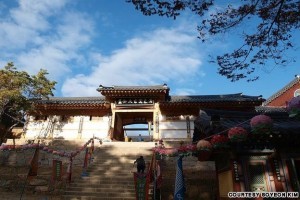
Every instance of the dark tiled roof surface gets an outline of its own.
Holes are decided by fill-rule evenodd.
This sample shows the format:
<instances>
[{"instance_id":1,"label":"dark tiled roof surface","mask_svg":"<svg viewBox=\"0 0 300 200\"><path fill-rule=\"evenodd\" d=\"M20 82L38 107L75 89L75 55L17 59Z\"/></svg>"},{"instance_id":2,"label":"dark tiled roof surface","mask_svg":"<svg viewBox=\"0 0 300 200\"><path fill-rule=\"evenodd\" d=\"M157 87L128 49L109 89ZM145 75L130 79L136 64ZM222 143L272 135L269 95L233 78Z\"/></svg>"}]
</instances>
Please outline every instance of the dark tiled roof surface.
<instances>
[{"instance_id":1,"label":"dark tiled roof surface","mask_svg":"<svg viewBox=\"0 0 300 200\"><path fill-rule=\"evenodd\" d=\"M167 85L162 85L146 86L116 86L108 87L102 86L100 85L98 89L98 91L113 90L117 91L118 90L135 90L133 91L140 90L164 90L169 89Z\"/></svg>"},{"instance_id":2,"label":"dark tiled roof surface","mask_svg":"<svg viewBox=\"0 0 300 200\"><path fill-rule=\"evenodd\" d=\"M263 105L267 105L275 99L281 95L300 81L299 75L297 76L289 83L281 89L267 99L266 100L263 104Z\"/></svg>"},{"instance_id":3,"label":"dark tiled roof surface","mask_svg":"<svg viewBox=\"0 0 300 200\"><path fill-rule=\"evenodd\" d=\"M255 108L256 112L261 113L286 113L287 111L285 107L279 107L263 106L258 106L256 107Z\"/></svg>"},{"instance_id":4,"label":"dark tiled roof surface","mask_svg":"<svg viewBox=\"0 0 300 200\"><path fill-rule=\"evenodd\" d=\"M220 117L220 121L224 128L227 129L237 126L240 126L245 128L249 130L251 130L250 124L250 120L255 116L263 113L261 112L247 112L233 111L217 110L205 109L204 111L210 116L217 115L221 116ZM276 110L275 108L272 110L267 111L269 112L265 112L265 114L271 117L273 121L273 131L290 132L295 133L299 133L300 135L300 121L294 118L289 117L287 112L283 110ZM262 105L260 108L263 109Z\"/></svg>"},{"instance_id":5,"label":"dark tiled roof surface","mask_svg":"<svg viewBox=\"0 0 300 200\"><path fill-rule=\"evenodd\" d=\"M37 101L38 103L45 104L70 104L68 105L75 104L101 104L106 103L104 97L51 97L48 99L44 99Z\"/></svg>"},{"instance_id":6,"label":"dark tiled roof surface","mask_svg":"<svg viewBox=\"0 0 300 200\"><path fill-rule=\"evenodd\" d=\"M273 120L273 131L284 131L298 133L300 134L300 125L299 120L288 118L282 117L284 118L272 118ZM237 126L244 127L244 128L249 130L251 129L250 124L250 122L251 118L242 118L232 119L224 118L226 119L221 119L221 123L224 127L229 129L230 128Z\"/></svg>"},{"instance_id":7,"label":"dark tiled roof surface","mask_svg":"<svg viewBox=\"0 0 300 200\"><path fill-rule=\"evenodd\" d=\"M215 95L204 95L186 96L170 96L170 102L214 102L233 101L262 101L264 100L260 97L262 96L250 96L244 95L241 93L238 93L236 94Z\"/></svg>"}]
</instances>

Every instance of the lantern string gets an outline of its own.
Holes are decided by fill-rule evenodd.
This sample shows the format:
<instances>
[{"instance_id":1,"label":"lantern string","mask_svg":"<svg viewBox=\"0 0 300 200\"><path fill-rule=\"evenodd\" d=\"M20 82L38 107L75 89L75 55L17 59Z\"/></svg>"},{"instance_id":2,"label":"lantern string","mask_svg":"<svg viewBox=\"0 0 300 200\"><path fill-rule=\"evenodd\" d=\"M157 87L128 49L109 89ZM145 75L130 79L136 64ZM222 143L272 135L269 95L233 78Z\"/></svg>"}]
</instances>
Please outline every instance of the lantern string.
<instances>
[{"instance_id":1,"label":"lantern string","mask_svg":"<svg viewBox=\"0 0 300 200\"><path fill-rule=\"evenodd\" d=\"M237 124L232 127L226 129L217 133L213 134L202 139L202 140L206 140L211 138L212 137L216 135L221 135L221 134L226 132L232 128L238 126L239 126L246 123L250 121L252 119L249 119L247 120Z\"/></svg>"}]
</instances>

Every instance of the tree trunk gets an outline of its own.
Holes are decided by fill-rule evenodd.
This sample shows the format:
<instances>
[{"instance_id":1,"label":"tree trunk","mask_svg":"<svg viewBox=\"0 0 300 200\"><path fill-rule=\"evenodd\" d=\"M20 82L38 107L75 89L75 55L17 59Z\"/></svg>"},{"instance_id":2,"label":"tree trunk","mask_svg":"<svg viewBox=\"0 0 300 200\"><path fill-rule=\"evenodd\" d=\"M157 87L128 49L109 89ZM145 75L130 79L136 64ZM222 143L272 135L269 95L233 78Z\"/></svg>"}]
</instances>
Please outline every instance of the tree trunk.
<instances>
[{"instance_id":1,"label":"tree trunk","mask_svg":"<svg viewBox=\"0 0 300 200\"><path fill-rule=\"evenodd\" d=\"M11 132L13 128L17 126L18 122L17 122L11 126L7 129L6 130L3 135L2 134L0 140L0 144L1 146L4 141L5 141L7 134Z\"/></svg>"}]
</instances>

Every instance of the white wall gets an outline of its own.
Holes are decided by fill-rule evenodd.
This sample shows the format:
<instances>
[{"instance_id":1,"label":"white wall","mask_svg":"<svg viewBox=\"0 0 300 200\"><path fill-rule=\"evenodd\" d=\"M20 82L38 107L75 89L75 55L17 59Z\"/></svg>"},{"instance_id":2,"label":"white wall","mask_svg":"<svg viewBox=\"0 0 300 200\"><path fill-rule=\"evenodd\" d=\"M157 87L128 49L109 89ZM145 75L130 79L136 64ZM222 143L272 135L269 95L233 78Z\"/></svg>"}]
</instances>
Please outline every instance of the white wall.
<instances>
[{"instance_id":1,"label":"white wall","mask_svg":"<svg viewBox=\"0 0 300 200\"><path fill-rule=\"evenodd\" d=\"M176 138L182 139L180 138L184 139L188 138L187 135L187 124L186 120L172 120L168 121L160 121L159 126L160 136L162 139L167 138L173 138L178 139ZM194 123L191 119L190 124L190 130L191 138L193 137L194 127Z\"/></svg>"},{"instance_id":2,"label":"white wall","mask_svg":"<svg viewBox=\"0 0 300 200\"><path fill-rule=\"evenodd\" d=\"M70 139L80 139L80 138L84 139L93 137L93 135L100 138L104 138L107 136L109 128L109 117L94 117L90 118L90 116L72 116L69 120L63 121L59 120L58 122L54 122L52 127L49 128L51 125L48 118L47 120L43 120L35 121L34 117L30 117L30 120L26 126L26 130L25 139L33 139L38 137L45 138L50 136L51 128L53 131L53 138ZM82 128L80 133L80 127ZM80 125L81 121L83 123Z\"/></svg>"},{"instance_id":3,"label":"white wall","mask_svg":"<svg viewBox=\"0 0 300 200\"><path fill-rule=\"evenodd\" d=\"M98 119L93 120L93 117L91 121L89 116L87 117L85 116L83 121L82 130L82 138L89 138L93 137L93 134L96 137L103 138L107 137L109 129L109 118L107 117L102 117Z\"/></svg>"}]
</instances>

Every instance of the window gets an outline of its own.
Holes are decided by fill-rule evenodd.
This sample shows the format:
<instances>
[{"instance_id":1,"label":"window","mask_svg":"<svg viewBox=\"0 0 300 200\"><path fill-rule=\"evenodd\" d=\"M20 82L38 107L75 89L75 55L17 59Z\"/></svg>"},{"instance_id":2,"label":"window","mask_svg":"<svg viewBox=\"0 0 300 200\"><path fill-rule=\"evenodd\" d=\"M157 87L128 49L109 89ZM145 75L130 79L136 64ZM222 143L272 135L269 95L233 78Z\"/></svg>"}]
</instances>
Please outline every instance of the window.
<instances>
[{"instance_id":1,"label":"window","mask_svg":"<svg viewBox=\"0 0 300 200\"><path fill-rule=\"evenodd\" d=\"M300 96L300 89L296 89L294 93L294 97Z\"/></svg>"}]
</instances>

